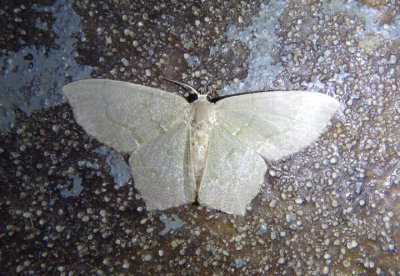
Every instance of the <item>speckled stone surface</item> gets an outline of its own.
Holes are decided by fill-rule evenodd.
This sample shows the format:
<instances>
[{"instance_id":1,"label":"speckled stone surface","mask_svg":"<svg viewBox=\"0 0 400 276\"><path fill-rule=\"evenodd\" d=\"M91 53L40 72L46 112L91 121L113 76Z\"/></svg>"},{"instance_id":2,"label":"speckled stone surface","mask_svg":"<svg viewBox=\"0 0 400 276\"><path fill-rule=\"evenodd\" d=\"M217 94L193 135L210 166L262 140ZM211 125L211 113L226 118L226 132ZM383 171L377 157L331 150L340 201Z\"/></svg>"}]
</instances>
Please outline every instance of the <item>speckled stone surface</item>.
<instances>
[{"instance_id":1,"label":"speckled stone surface","mask_svg":"<svg viewBox=\"0 0 400 276\"><path fill-rule=\"evenodd\" d=\"M72 2L59 1L1 1L0 6L0 130L0 216L2 220L0 231L0 274L69 275L230 275L276 274L281 275L400 275L400 5L395 1L249 1L103 1L81 0ZM144 203L126 173L127 156L119 156L86 134L76 123L59 89L71 80L96 77L128 81L182 93L182 89L161 79L166 78L182 81L201 91L223 95L262 90L313 90L333 96L341 102L341 109L321 138L304 150L282 161L269 164L264 185L244 217L229 215L193 204L162 211L147 212Z\"/></svg>"}]
</instances>

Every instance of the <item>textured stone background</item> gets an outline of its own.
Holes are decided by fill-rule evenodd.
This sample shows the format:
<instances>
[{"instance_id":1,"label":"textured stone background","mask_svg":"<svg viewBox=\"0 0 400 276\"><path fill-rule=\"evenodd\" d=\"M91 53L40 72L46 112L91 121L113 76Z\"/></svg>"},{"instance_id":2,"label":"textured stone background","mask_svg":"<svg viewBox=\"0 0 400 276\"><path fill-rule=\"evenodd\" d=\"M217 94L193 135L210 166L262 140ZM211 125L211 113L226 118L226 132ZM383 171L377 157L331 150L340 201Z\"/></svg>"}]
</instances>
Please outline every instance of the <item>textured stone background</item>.
<instances>
[{"instance_id":1,"label":"textured stone background","mask_svg":"<svg viewBox=\"0 0 400 276\"><path fill-rule=\"evenodd\" d=\"M400 170L399 166L400 150L400 5L393 1L376 0L352 1L178 1L105 1L79 0L72 3L66 0L48 1L1 1L0 6L0 180L1 186L0 274L75 275L211 274L321 274L340 275L347 274L400 275ZM148 213L130 178L126 164L127 156L120 156L87 135L76 123L61 93L61 87L70 81L89 77L118 79L183 93L179 87L163 81L163 77L185 82L200 91L224 95L250 91L305 89L319 91L335 97L341 102L341 109L323 136L305 150L279 162L269 164L265 185L244 217L233 216L192 204L163 211Z\"/></svg>"}]
</instances>

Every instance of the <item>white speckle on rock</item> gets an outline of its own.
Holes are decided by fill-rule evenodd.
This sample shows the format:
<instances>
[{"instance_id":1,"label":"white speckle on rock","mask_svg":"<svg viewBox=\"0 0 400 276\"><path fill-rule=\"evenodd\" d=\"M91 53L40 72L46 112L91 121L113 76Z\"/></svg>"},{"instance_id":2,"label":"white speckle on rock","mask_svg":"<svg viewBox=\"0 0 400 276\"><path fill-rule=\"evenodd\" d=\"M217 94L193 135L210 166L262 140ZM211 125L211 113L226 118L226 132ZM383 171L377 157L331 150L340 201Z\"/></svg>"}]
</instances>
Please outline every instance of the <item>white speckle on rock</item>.
<instances>
[{"instance_id":1,"label":"white speckle on rock","mask_svg":"<svg viewBox=\"0 0 400 276\"><path fill-rule=\"evenodd\" d=\"M330 56L331 54L331 50L328 49L324 51L324 57L326 58Z\"/></svg>"},{"instance_id":2,"label":"white speckle on rock","mask_svg":"<svg viewBox=\"0 0 400 276\"><path fill-rule=\"evenodd\" d=\"M19 273L23 271L24 267L23 265L18 265L16 268L16 273Z\"/></svg>"},{"instance_id":3,"label":"white speckle on rock","mask_svg":"<svg viewBox=\"0 0 400 276\"><path fill-rule=\"evenodd\" d=\"M347 248L350 249L356 248L358 246L358 242L355 240L350 240L352 241L348 241L347 244Z\"/></svg>"},{"instance_id":4,"label":"white speckle on rock","mask_svg":"<svg viewBox=\"0 0 400 276\"><path fill-rule=\"evenodd\" d=\"M55 228L58 233L64 232L63 231L65 228L65 226L57 225L56 228Z\"/></svg>"},{"instance_id":5,"label":"white speckle on rock","mask_svg":"<svg viewBox=\"0 0 400 276\"><path fill-rule=\"evenodd\" d=\"M395 64L397 60L397 59L396 55L391 55L389 59L389 64Z\"/></svg>"},{"instance_id":6,"label":"white speckle on rock","mask_svg":"<svg viewBox=\"0 0 400 276\"><path fill-rule=\"evenodd\" d=\"M289 224L290 223L295 221L297 217L296 214L292 213L288 213L290 214L286 214L286 220Z\"/></svg>"},{"instance_id":7,"label":"white speckle on rock","mask_svg":"<svg viewBox=\"0 0 400 276\"><path fill-rule=\"evenodd\" d=\"M130 265L128 260L125 259L123 262L122 268L123 267L124 269L128 269Z\"/></svg>"},{"instance_id":8,"label":"white speckle on rock","mask_svg":"<svg viewBox=\"0 0 400 276\"><path fill-rule=\"evenodd\" d=\"M295 203L298 204L302 204L303 203L303 199L300 198L296 198Z\"/></svg>"},{"instance_id":9,"label":"white speckle on rock","mask_svg":"<svg viewBox=\"0 0 400 276\"><path fill-rule=\"evenodd\" d=\"M129 62L125 57L121 59L122 64L126 67L129 65Z\"/></svg>"},{"instance_id":10,"label":"white speckle on rock","mask_svg":"<svg viewBox=\"0 0 400 276\"><path fill-rule=\"evenodd\" d=\"M268 171L268 172L270 176L274 177L275 175L276 177L276 171L271 169Z\"/></svg>"}]
</instances>

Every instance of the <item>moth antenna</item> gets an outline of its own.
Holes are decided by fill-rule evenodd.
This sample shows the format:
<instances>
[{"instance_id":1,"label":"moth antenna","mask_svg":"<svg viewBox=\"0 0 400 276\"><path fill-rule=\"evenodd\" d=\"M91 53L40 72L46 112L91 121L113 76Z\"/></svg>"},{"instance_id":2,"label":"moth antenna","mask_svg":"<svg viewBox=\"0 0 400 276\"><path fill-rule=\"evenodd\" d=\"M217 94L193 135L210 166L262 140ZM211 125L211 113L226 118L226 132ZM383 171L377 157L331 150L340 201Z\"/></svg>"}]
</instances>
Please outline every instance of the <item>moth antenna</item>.
<instances>
[{"instance_id":1,"label":"moth antenna","mask_svg":"<svg viewBox=\"0 0 400 276\"><path fill-rule=\"evenodd\" d=\"M174 83L183 87L187 89L192 92L198 96L202 95L196 90L194 88L187 84L183 83L173 80L165 78L162 79L173 83Z\"/></svg>"}]
</instances>

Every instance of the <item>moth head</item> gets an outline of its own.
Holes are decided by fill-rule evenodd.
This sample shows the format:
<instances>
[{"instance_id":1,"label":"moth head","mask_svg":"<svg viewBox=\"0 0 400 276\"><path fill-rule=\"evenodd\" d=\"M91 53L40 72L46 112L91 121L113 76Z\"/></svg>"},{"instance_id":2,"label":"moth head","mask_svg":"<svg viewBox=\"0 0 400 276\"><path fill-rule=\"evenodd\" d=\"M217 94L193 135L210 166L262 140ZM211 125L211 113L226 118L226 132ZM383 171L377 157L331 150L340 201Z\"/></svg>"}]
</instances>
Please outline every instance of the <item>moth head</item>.
<instances>
[{"instance_id":1,"label":"moth head","mask_svg":"<svg viewBox=\"0 0 400 276\"><path fill-rule=\"evenodd\" d=\"M183 87L184 88L189 92L189 95L185 96L185 97L188 101L190 103L194 102L201 98L209 102L210 101L210 97L209 92L205 94L203 94L199 92L191 86L187 84L183 83L173 80L164 78L164 80L171 82Z\"/></svg>"}]
</instances>

